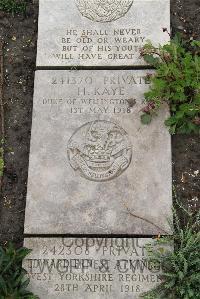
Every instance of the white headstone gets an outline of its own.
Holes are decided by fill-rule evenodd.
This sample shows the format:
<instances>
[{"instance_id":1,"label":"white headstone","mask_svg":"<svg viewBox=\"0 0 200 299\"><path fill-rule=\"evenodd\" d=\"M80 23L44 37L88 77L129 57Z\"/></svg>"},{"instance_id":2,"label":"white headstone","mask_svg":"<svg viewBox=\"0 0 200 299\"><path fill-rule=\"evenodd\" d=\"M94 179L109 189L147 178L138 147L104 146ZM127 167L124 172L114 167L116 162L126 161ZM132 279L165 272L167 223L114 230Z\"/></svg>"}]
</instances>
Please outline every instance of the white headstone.
<instances>
[{"instance_id":1,"label":"white headstone","mask_svg":"<svg viewBox=\"0 0 200 299\"><path fill-rule=\"evenodd\" d=\"M140 294L149 290L161 282L161 276L162 270L160 264L149 259L145 246L149 243L154 242L152 239L142 239L100 238L66 238L62 239L58 238L53 238L25 239L25 246L34 250L24 262L24 266L27 271L30 278L30 284L29 289L39 296L40 299L106 299L139 299Z\"/></svg>"},{"instance_id":2,"label":"white headstone","mask_svg":"<svg viewBox=\"0 0 200 299\"><path fill-rule=\"evenodd\" d=\"M163 122L168 115L168 109L164 107L160 113L149 126L142 125L140 119L141 110L143 106L144 93L150 87L146 78L147 71L137 70L116 71L92 70L88 71L36 71L30 158L25 228L25 233L32 234L64 234L68 233L79 234L140 234L147 235L167 232L167 218L171 213L171 191L172 187L171 168L171 141L170 136Z\"/></svg>"},{"instance_id":3,"label":"white headstone","mask_svg":"<svg viewBox=\"0 0 200 299\"><path fill-rule=\"evenodd\" d=\"M41 0L40 4L38 42L37 67L44 67L77 66L103 66L107 68L109 66L130 66L137 65L141 66L146 64L140 56L140 49L149 39L156 45L167 43L169 39L168 33L163 32L163 28L167 28L170 32L170 0L109 0L105 1L97 0Z\"/></svg>"}]
</instances>

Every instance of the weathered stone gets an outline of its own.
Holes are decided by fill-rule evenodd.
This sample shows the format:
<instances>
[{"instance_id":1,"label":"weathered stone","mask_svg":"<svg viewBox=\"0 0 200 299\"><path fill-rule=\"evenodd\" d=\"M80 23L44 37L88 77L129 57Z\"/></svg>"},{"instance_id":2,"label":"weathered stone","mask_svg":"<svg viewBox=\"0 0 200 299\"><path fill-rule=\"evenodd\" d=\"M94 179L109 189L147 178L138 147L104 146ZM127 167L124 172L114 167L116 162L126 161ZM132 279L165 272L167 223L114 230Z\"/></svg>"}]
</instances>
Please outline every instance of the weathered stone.
<instances>
[{"instance_id":1,"label":"weathered stone","mask_svg":"<svg viewBox=\"0 0 200 299\"><path fill-rule=\"evenodd\" d=\"M144 245L155 241L148 239L111 238L83 238L73 239L67 238L63 239L57 238L45 238L33 239L25 239L25 246L33 250L24 262L24 266L28 273L31 280L29 288L41 299L70 299L74 298L79 299L138 299L140 294L154 287L161 282L160 274L162 273L160 265L154 261L150 261Z\"/></svg>"},{"instance_id":2,"label":"weathered stone","mask_svg":"<svg viewBox=\"0 0 200 299\"><path fill-rule=\"evenodd\" d=\"M169 39L168 34L161 29L166 28L170 31L170 0L127 0L123 1L119 0L110 1L88 0L41 0L40 5L38 40L37 67L52 66L105 66L144 65L146 64L140 56L140 49L149 39L156 45L166 43Z\"/></svg>"},{"instance_id":3,"label":"weathered stone","mask_svg":"<svg viewBox=\"0 0 200 299\"><path fill-rule=\"evenodd\" d=\"M115 71L89 71L36 71L34 102L27 201L26 212L25 233L48 233L59 234L63 233L84 234L152 234L165 233L168 227L166 217L170 215L171 203L171 143L170 136L163 123L168 114L168 108L162 110L149 126L142 125L140 119L141 110L143 106L144 93L150 87L145 77L148 71Z\"/></svg>"}]
</instances>

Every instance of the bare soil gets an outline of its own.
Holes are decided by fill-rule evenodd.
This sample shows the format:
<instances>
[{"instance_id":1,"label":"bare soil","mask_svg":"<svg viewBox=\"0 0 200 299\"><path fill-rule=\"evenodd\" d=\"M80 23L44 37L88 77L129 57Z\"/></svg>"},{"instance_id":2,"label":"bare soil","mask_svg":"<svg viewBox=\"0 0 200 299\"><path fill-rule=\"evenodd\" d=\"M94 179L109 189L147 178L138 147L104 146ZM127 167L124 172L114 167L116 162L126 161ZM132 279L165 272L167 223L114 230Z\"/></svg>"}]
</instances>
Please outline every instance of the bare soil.
<instances>
[{"instance_id":1,"label":"bare soil","mask_svg":"<svg viewBox=\"0 0 200 299\"><path fill-rule=\"evenodd\" d=\"M0 203L0 243L4 244L8 241L14 241L17 245L21 245L23 241L24 220L28 167L31 126L34 76L36 53L38 7L37 1L29 1L27 9L26 15L13 15L0 11L0 41L4 40L4 75L5 73L3 95L5 122L5 168ZM172 137L173 167L173 182L176 189L178 197L191 208L195 210L199 209L200 191L200 136L188 136L180 135ZM171 4L171 12L172 30L173 34L179 31L183 33L189 38L200 39L200 0L173 0Z\"/></svg>"}]
</instances>

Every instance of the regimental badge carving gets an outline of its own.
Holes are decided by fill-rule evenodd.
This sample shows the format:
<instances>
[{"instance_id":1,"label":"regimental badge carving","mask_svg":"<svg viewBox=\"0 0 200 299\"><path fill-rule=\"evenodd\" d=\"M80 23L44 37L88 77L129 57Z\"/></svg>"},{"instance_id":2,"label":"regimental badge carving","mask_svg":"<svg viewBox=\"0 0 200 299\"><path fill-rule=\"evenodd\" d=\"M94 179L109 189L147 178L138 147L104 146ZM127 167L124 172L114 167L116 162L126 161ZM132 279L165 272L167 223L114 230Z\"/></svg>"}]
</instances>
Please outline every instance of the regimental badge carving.
<instances>
[{"instance_id":1,"label":"regimental badge carving","mask_svg":"<svg viewBox=\"0 0 200 299\"><path fill-rule=\"evenodd\" d=\"M132 5L134 0L75 0L77 6L81 14L91 20L97 22L110 22L118 19L124 16L128 11Z\"/></svg>"},{"instance_id":2,"label":"regimental badge carving","mask_svg":"<svg viewBox=\"0 0 200 299\"><path fill-rule=\"evenodd\" d=\"M95 120L97 121L86 123L73 134L68 143L68 157L71 165L74 170L79 172L81 176L89 180L102 182L103 181L107 181L115 178L122 174L128 167L131 161L132 153L132 148L126 131L117 124L103 120Z\"/></svg>"}]
</instances>

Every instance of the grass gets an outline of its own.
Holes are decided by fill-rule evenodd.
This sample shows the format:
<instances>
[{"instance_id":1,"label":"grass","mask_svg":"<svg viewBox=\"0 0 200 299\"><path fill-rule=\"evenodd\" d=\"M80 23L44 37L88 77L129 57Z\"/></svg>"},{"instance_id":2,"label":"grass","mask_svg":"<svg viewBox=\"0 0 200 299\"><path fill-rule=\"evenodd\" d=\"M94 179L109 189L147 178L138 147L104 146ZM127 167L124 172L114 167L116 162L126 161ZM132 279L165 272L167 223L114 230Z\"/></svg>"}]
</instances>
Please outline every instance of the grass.
<instances>
[{"instance_id":1,"label":"grass","mask_svg":"<svg viewBox=\"0 0 200 299\"><path fill-rule=\"evenodd\" d=\"M179 211L174 210L174 221L170 225L173 232L173 235L162 238L158 238L154 245L150 244L148 249L150 260L154 260L160 264L163 270L162 276L160 276L162 283L147 293L142 295L142 298L147 299L200 299L200 240L199 224L200 222L200 211L195 215L191 212L187 211L184 207L180 206ZM183 224L183 216L185 219L187 223ZM178 215L178 211L180 214L180 209L182 215ZM170 246L175 250L170 250Z\"/></svg>"},{"instance_id":2,"label":"grass","mask_svg":"<svg viewBox=\"0 0 200 299\"><path fill-rule=\"evenodd\" d=\"M27 4L26 1L20 0L0 0L0 11L3 11L14 14L20 13L24 13L26 12L26 8Z\"/></svg>"},{"instance_id":3,"label":"grass","mask_svg":"<svg viewBox=\"0 0 200 299\"><path fill-rule=\"evenodd\" d=\"M0 299L39 299L32 292L28 291L29 279L26 272L22 267L22 263L25 258L30 252L30 250L26 248L22 248L16 249L12 243L9 243L6 248L0 247Z\"/></svg>"}]
</instances>

